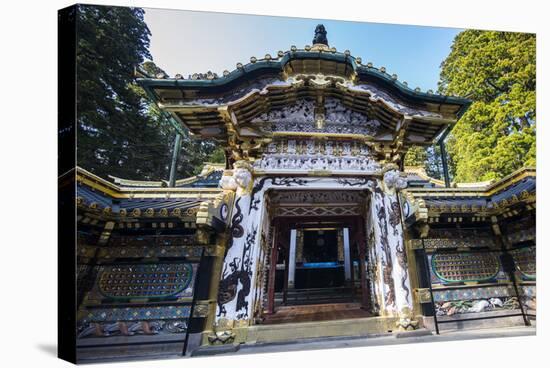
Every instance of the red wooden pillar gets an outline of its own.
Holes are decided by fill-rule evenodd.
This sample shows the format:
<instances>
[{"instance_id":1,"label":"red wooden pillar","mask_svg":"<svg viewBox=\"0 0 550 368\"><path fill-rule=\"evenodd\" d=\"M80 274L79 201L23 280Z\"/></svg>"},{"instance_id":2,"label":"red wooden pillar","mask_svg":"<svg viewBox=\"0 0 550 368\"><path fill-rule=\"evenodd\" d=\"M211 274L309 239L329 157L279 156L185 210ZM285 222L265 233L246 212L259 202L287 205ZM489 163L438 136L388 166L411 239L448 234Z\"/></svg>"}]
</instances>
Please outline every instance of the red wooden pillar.
<instances>
[{"instance_id":1,"label":"red wooden pillar","mask_svg":"<svg viewBox=\"0 0 550 368\"><path fill-rule=\"evenodd\" d=\"M288 245L284 252L285 257L284 261L285 267L284 273L283 294L283 305L286 305L287 299L288 286L289 272L289 251L290 247ZM285 239L284 244L289 244L286 240L286 236L283 238Z\"/></svg>"},{"instance_id":2,"label":"red wooden pillar","mask_svg":"<svg viewBox=\"0 0 550 368\"><path fill-rule=\"evenodd\" d=\"M367 272L365 263L366 257L366 243L364 225L362 218L358 217L355 223L356 225L356 240L358 248L359 259L361 292L361 305L363 309L369 309L369 296L370 292L367 280Z\"/></svg>"},{"instance_id":3,"label":"red wooden pillar","mask_svg":"<svg viewBox=\"0 0 550 368\"><path fill-rule=\"evenodd\" d=\"M278 255L278 251L279 233L280 229L277 222L274 223L275 227L270 257L270 265L268 277L268 293L267 314L274 314L275 301L274 299L275 295L275 286L276 268Z\"/></svg>"}]
</instances>

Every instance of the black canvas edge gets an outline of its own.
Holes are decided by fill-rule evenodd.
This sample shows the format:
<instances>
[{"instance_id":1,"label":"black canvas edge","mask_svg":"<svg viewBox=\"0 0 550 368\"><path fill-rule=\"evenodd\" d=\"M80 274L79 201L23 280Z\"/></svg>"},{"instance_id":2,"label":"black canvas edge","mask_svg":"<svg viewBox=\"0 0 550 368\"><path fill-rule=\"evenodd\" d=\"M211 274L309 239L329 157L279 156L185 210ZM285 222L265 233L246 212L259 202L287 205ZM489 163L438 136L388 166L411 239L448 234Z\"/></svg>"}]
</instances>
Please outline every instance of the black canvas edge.
<instances>
[{"instance_id":1,"label":"black canvas edge","mask_svg":"<svg viewBox=\"0 0 550 368\"><path fill-rule=\"evenodd\" d=\"M76 363L76 217L76 112L76 19L77 5L58 10L58 301L58 357L72 363Z\"/></svg>"}]
</instances>

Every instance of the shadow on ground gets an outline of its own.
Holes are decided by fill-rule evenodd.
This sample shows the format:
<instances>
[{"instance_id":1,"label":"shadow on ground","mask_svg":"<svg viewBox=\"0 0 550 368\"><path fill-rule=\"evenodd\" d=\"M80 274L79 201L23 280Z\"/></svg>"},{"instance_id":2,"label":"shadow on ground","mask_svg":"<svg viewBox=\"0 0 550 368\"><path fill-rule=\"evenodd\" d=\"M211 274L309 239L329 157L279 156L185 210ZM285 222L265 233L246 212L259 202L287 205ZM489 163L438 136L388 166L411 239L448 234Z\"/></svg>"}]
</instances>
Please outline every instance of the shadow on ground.
<instances>
[{"instance_id":1,"label":"shadow on ground","mask_svg":"<svg viewBox=\"0 0 550 368\"><path fill-rule=\"evenodd\" d=\"M47 344L38 344L37 346L38 350L39 350L47 354L52 356L57 357L57 345L55 344L49 344L45 343Z\"/></svg>"}]
</instances>

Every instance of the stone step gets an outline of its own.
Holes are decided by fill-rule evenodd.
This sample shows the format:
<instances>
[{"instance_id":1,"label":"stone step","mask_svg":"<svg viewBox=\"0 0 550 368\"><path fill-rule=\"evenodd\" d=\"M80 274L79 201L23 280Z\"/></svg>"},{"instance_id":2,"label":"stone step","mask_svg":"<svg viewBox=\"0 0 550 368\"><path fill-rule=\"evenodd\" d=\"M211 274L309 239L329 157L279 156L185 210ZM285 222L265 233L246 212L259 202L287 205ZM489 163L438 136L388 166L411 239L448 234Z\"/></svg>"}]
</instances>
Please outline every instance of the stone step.
<instances>
[{"instance_id":1,"label":"stone step","mask_svg":"<svg viewBox=\"0 0 550 368\"><path fill-rule=\"evenodd\" d=\"M307 304L316 304L333 303L337 302L341 303L354 301L356 298L352 292L353 288L349 287L334 287L332 288L299 289L288 289L286 297L286 305ZM275 300L276 304L281 304L283 300L283 292L275 293Z\"/></svg>"},{"instance_id":2,"label":"stone step","mask_svg":"<svg viewBox=\"0 0 550 368\"><path fill-rule=\"evenodd\" d=\"M308 288L304 289L290 288L286 292L290 294L293 293L297 294L310 293L343 293L350 292L354 289L351 287L328 287L324 288Z\"/></svg>"},{"instance_id":3,"label":"stone step","mask_svg":"<svg viewBox=\"0 0 550 368\"><path fill-rule=\"evenodd\" d=\"M394 333L396 318L392 317L369 317L367 318L358 318L328 321L323 321L291 323L268 325L255 325L248 328L246 339L246 343L264 343L288 341L298 341L304 339L344 336L353 337L370 336Z\"/></svg>"}]
</instances>

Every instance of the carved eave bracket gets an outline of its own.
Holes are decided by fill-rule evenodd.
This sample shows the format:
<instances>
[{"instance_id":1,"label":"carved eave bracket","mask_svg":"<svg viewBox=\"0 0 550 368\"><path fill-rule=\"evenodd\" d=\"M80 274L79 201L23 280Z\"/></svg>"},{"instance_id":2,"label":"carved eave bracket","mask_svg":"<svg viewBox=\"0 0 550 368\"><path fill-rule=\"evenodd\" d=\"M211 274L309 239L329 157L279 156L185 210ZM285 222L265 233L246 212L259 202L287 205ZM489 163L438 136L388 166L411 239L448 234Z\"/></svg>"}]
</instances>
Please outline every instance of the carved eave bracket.
<instances>
[{"instance_id":1,"label":"carved eave bracket","mask_svg":"<svg viewBox=\"0 0 550 368\"><path fill-rule=\"evenodd\" d=\"M265 137L263 132L260 131L255 128L246 127L242 127L237 118L236 114L228 106L224 106L217 109L223 118L227 132L227 147L233 162L244 160L253 161L262 152L264 147L272 141L272 137Z\"/></svg>"},{"instance_id":2,"label":"carved eave bracket","mask_svg":"<svg viewBox=\"0 0 550 368\"><path fill-rule=\"evenodd\" d=\"M227 228L233 205L234 196L234 192L230 190L225 190L225 191L213 199L208 200L201 203L198 210L196 223L198 229L207 231L222 232Z\"/></svg>"},{"instance_id":3,"label":"carved eave bracket","mask_svg":"<svg viewBox=\"0 0 550 368\"><path fill-rule=\"evenodd\" d=\"M402 190L402 204L403 208L404 222L407 227L416 226L416 227L423 226L423 224L428 224L428 209L425 202L423 198L415 198L414 195L407 190Z\"/></svg>"}]
</instances>

